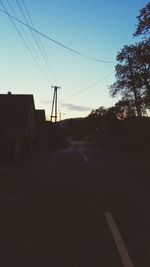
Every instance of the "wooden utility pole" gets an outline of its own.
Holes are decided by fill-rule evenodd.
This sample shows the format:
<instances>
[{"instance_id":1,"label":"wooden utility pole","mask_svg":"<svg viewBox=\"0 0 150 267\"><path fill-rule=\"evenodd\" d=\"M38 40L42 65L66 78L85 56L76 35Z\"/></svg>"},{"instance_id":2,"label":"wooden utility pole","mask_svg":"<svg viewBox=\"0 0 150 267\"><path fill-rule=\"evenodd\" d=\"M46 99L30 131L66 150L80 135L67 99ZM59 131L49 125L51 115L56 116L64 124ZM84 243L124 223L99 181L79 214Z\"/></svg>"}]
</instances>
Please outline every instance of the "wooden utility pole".
<instances>
[{"instance_id":1,"label":"wooden utility pole","mask_svg":"<svg viewBox=\"0 0 150 267\"><path fill-rule=\"evenodd\" d=\"M56 123L57 121L57 90L61 88L62 87L55 86L51 86L54 90L53 97L52 106L51 115L50 119L51 117L51 121L52 123L54 117ZM55 111L54 115L53 116L54 109Z\"/></svg>"}]
</instances>

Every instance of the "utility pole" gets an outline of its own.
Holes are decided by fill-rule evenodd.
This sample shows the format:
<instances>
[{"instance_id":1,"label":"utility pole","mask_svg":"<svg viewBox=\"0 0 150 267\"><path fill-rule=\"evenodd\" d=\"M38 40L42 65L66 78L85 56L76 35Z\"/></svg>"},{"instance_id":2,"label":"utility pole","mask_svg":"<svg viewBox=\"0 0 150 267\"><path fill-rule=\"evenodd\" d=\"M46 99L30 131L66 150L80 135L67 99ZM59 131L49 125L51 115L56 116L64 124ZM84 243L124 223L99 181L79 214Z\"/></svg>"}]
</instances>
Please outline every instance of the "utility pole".
<instances>
[{"instance_id":1,"label":"utility pole","mask_svg":"<svg viewBox=\"0 0 150 267\"><path fill-rule=\"evenodd\" d=\"M52 107L51 114L50 119L51 117L51 123L54 117L55 121L56 123L57 121L57 90L61 88L62 87L55 86L51 86L54 90L53 96ZM53 114L55 108L55 112L53 116Z\"/></svg>"}]
</instances>

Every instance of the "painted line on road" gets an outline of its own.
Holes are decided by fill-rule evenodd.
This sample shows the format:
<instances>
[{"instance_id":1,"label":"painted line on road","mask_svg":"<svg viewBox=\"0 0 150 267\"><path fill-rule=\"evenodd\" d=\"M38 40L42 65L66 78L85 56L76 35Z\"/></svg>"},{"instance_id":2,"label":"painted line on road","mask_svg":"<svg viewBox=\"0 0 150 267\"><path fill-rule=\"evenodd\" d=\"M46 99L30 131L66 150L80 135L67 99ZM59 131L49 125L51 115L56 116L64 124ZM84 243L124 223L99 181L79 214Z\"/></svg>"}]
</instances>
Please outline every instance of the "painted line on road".
<instances>
[{"instance_id":1,"label":"painted line on road","mask_svg":"<svg viewBox=\"0 0 150 267\"><path fill-rule=\"evenodd\" d=\"M126 248L125 244L122 238L117 226L113 217L110 212L106 212L105 215L106 219L111 231L116 245L121 258L121 260L123 264L124 267L134 267L133 263Z\"/></svg>"},{"instance_id":2,"label":"painted line on road","mask_svg":"<svg viewBox=\"0 0 150 267\"><path fill-rule=\"evenodd\" d=\"M84 154L83 158L84 156L84 160L87 164L88 162L88 158L86 154Z\"/></svg>"}]
</instances>

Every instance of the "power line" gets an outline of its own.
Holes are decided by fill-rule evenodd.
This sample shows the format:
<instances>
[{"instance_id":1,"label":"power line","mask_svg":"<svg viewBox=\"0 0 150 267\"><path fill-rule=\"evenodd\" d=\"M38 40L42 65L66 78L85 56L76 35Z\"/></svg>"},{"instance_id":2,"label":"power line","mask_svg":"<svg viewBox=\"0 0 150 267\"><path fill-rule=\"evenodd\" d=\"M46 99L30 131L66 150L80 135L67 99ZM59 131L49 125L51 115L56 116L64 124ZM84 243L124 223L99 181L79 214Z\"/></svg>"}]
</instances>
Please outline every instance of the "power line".
<instances>
[{"instance_id":1,"label":"power line","mask_svg":"<svg viewBox=\"0 0 150 267\"><path fill-rule=\"evenodd\" d=\"M24 29L22 24L19 24L22 31L26 40L26 43L28 43L28 47L29 45L31 52L32 50L32 56L31 54L32 58L34 54L35 58L36 56L39 62L37 63L39 64L40 62L40 66L42 66L43 64L39 56L38 55L36 50L34 49L32 44L29 38L28 37L28 36ZM15 16L16 14L12 6L9 1L10 0L7 0L7 3L9 7L13 13ZM43 69L45 69L44 65L43 68L42 70L43 71L41 72L45 72ZM46 77L46 80L48 80L48 77ZM45 73L44 74L45 77Z\"/></svg>"},{"instance_id":2,"label":"power line","mask_svg":"<svg viewBox=\"0 0 150 267\"><path fill-rule=\"evenodd\" d=\"M17 32L24 44L32 57L37 65L41 72L48 82L49 82L48 78L47 77L42 69L39 64L37 60L32 52L32 51L27 43L23 37L21 33L18 28L14 22L12 18L14 16L9 15L9 13L8 13L6 8L2 1L3 0L0 0L0 4L1 4L5 11L8 15L10 20Z\"/></svg>"},{"instance_id":3,"label":"power line","mask_svg":"<svg viewBox=\"0 0 150 267\"><path fill-rule=\"evenodd\" d=\"M101 79L100 79L93 83L89 86L85 88L70 96L66 98L61 100L61 102L64 102L66 100L76 96L82 93L87 90L88 90L93 87L100 83L101 82L105 80L109 77L114 73L114 71L110 73Z\"/></svg>"},{"instance_id":4,"label":"power line","mask_svg":"<svg viewBox=\"0 0 150 267\"><path fill-rule=\"evenodd\" d=\"M28 17L32 27L35 28L35 26L32 19L30 14L27 8L27 6L26 6L24 1L22 0L22 3ZM43 50L44 56L46 58L47 64L49 60L45 49L42 43L40 37L39 39L38 34L36 35L39 42L42 50ZM18 0L16 0L17 4L19 5L19 4Z\"/></svg>"},{"instance_id":5,"label":"power line","mask_svg":"<svg viewBox=\"0 0 150 267\"><path fill-rule=\"evenodd\" d=\"M35 43L36 44L39 51L42 57L46 67L50 75L52 75L55 81L54 73L50 70L50 67L48 63L48 58L46 54L46 52L39 37L37 33L36 34L35 36L35 32L30 29L31 34ZM22 5L23 3L24 11L21 5L18 0L16 0L17 5L26 23L26 24L31 25L34 29L34 25L31 17L25 4L23 0L22 1ZM24 12L25 9L26 15ZM27 13L28 18L26 16ZM29 20L27 19L29 18Z\"/></svg>"},{"instance_id":6,"label":"power line","mask_svg":"<svg viewBox=\"0 0 150 267\"><path fill-rule=\"evenodd\" d=\"M74 50L74 49L59 42L43 33L34 28L27 24L22 21L15 16L10 15L6 10L4 10L0 9L0 11L10 17L27 27L33 31L44 37L54 43L76 54L89 59L95 61L99 62L104 63L114 64L116 62L112 61L103 60L90 56L89 56L76 50Z\"/></svg>"}]
</instances>

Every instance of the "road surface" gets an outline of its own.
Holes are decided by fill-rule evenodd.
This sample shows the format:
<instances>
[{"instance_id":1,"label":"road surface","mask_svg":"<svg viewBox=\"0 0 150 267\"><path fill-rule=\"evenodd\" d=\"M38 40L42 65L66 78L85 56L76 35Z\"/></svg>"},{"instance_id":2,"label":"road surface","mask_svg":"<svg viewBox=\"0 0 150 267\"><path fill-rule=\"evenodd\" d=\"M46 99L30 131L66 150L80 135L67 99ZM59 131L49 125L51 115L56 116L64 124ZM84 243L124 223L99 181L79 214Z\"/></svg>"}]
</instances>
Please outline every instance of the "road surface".
<instances>
[{"instance_id":1,"label":"road surface","mask_svg":"<svg viewBox=\"0 0 150 267\"><path fill-rule=\"evenodd\" d=\"M148 182L145 169L141 166L140 161L136 161L123 155L101 149L95 145L81 142L74 142L70 147L57 151L42 153L30 157L14 165L6 171L1 172L2 185L1 190L1 235L1 249L0 266L30 267L41 266L57 266L115 267L150 267L150 204Z\"/></svg>"}]
</instances>

